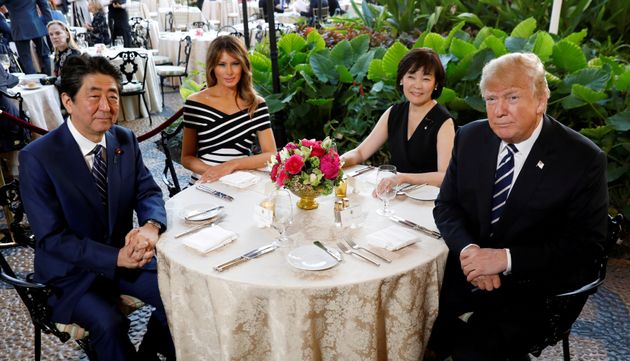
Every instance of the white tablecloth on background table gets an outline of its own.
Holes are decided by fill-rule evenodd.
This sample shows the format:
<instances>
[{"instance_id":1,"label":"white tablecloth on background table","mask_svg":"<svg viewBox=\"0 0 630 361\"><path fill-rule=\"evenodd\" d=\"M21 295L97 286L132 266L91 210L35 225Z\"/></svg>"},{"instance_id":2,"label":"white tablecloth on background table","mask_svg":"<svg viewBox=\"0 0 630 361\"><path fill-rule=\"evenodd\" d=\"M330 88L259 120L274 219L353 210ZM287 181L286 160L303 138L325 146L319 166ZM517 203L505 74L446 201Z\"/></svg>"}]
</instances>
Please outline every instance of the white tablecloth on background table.
<instances>
[{"instance_id":1,"label":"white tablecloth on background table","mask_svg":"<svg viewBox=\"0 0 630 361\"><path fill-rule=\"evenodd\" d=\"M191 27L193 22L200 21L205 21L205 19L202 15L201 10L197 7L177 7L173 8L160 8L158 11L159 15L158 20L158 24L161 31L165 31L165 22L166 16L169 12L173 12L174 20L173 24L176 29L181 26Z\"/></svg>"},{"instance_id":2,"label":"white tablecloth on background table","mask_svg":"<svg viewBox=\"0 0 630 361\"><path fill-rule=\"evenodd\" d=\"M14 94L19 92L23 99L23 109L29 113L31 123L36 126L46 130L51 130L56 128L64 122L61 112L61 104L58 91L54 85L46 85L36 89L30 90L19 85L10 89L9 92ZM16 107L18 106L16 100Z\"/></svg>"},{"instance_id":3,"label":"white tablecloth on background table","mask_svg":"<svg viewBox=\"0 0 630 361\"><path fill-rule=\"evenodd\" d=\"M240 14L234 23L243 23L242 14L242 4L235 0L204 0L202 7L202 13L206 19L219 21L219 26L231 25L228 19L228 13L233 12ZM255 16L257 17L259 13L258 1L247 1L248 20L252 20Z\"/></svg>"},{"instance_id":4,"label":"white tablecloth on background table","mask_svg":"<svg viewBox=\"0 0 630 361\"><path fill-rule=\"evenodd\" d=\"M205 80L205 58L209 45L217 36L217 32L213 30L204 32L202 35L197 35L197 30L187 32L160 32L159 53L169 57L174 64L176 63L180 39L182 39L187 35L191 36L192 42L191 53L188 66L188 72L192 79L199 83ZM191 74L197 72L196 76Z\"/></svg>"},{"instance_id":5,"label":"white tablecloth on background table","mask_svg":"<svg viewBox=\"0 0 630 361\"><path fill-rule=\"evenodd\" d=\"M392 263L383 263L378 267L345 254L343 262L330 269L321 271L304 271L291 267L285 260L292 247L282 248L219 273L213 267L274 240L278 235L274 230L257 228L252 218L254 206L263 200L268 174L261 174L263 181L247 189L239 189L217 182L210 186L234 197L234 201L227 202L191 187L167 201L168 231L161 236L157 246L159 286L179 360L320 360L323 354L327 360L419 360L423 355L438 308L439 292L448 250L443 241L418 233L421 241L396 252L378 251L392 259ZM342 234L350 234L357 243L366 245L367 235L393 224L390 220L375 213L381 202L371 197L371 189L364 193L350 195L350 204L363 206L368 215L362 227L355 230L341 230L333 225L334 196L319 197L319 209L307 211L296 209L294 221L288 232L297 245L306 245L318 240L328 246L335 247ZM183 210L194 205L201 209L221 204L225 207L225 216L220 223L220 227L238 233L238 238L223 248L204 254L189 248L175 235L190 227L180 218ZM435 229L432 214L433 202L421 202L408 199L396 199L391 203L396 214Z\"/></svg>"}]
</instances>

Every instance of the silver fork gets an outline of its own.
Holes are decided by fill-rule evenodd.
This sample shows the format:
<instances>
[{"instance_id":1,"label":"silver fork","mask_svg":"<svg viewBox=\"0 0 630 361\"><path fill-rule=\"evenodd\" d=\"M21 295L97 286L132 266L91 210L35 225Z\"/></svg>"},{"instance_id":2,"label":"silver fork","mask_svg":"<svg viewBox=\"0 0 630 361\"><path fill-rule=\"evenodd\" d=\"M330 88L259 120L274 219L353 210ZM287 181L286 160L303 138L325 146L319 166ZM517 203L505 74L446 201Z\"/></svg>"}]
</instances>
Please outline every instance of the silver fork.
<instances>
[{"instance_id":1,"label":"silver fork","mask_svg":"<svg viewBox=\"0 0 630 361\"><path fill-rule=\"evenodd\" d=\"M396 193L396 195L403 195L407 196L407 193L411 192L422 187L426 185L426 184L410 184L408 185L403 187L399 189Z\"/></svg>"},{"instance_id":2,"label":"silver fork","mask_svg":"<svg viewBox=\"0 0 630 361\"><path fill-rule=\"evenodd\" d=\"M377 262L354 251L348 248L345 244L341 242L337 242L337 245L341 251L347 254L350 254L372 263L377 266L381 265Z\"/></svg>"},{"instance_id":3,"label":"silver fork","mask_svg":"<svg viewBox=\"0 0 630 361\"><path fill-rule=\"evenodd\" d=\"M391 263L391 260L387 259L387 258L376 253L367 248L361 246L355 243L352 239L349 238L345 239L345 240L351 248L355 250L359 250L360 249L365 251L388 263Z\"/></svg>"}]
</instances>

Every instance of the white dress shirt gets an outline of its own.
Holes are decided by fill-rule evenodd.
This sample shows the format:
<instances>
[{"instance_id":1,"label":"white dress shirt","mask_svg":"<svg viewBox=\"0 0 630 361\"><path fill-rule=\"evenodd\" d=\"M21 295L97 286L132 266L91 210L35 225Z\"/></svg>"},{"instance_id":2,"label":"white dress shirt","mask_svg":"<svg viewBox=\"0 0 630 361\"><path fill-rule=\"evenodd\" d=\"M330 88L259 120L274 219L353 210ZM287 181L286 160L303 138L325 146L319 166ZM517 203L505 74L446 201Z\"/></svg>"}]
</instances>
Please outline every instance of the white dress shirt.
<instances>
[{"instance_id":1,"label":"white dress shirt","mask_svg":"<svg viewBox=\"0 0 630 361\"><path fill-rule=\"evenodd\" d=\"M95 143L83 136L74 125L69 116L67 122L71 134L77 143L79 147L89 169L91 170L92 168L94 158L94 154L91 153L96 145L99 144L106 148L106 138L104 135L99 143Z\"/></svg>"}]
</instances>

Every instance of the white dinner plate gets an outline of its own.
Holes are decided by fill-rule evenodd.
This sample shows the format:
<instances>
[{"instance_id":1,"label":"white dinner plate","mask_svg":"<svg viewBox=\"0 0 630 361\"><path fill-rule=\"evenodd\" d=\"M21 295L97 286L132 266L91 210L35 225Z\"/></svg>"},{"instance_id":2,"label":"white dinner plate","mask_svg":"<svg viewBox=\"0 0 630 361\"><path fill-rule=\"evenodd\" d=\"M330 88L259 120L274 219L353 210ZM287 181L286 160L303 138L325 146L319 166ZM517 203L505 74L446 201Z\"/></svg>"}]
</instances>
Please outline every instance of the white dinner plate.
<instances>
[{"instance_id":1,"label":"white dinner plate","mask_svg":"<svg viewBox=\"0 0 630 361\"><path fill-rule=\"evenodd\" d=\"M42 87L42 84L38 82L36 83L29 83L27 86L26 84L22 85L21 86L22 89L27 90L33 90L38 89Z\"/></svg>"},{"instance_id":2,"label":"white dinner plate","mask_svg":"<svg viewBox=\"0 0 630 361\"><path fill-rule=\"evenodd\" d=\"M314 245L305 245L292 250L287 256L287 260L290 265L301 270L323 270L331 268L338 264L337 260L320 248ZM331 251L335 252L339 255L338 251L329 247Z\"/></svg>"},{"instance_id":3,"label":"white dinner plate","mask_svg":"<svg viewBox=\"0 0 630 361\"><path fill-rule=\"evenodd\" d=\"M206 203L204 204L195 204L187 206L179 211L179 215L180 219L189 222L201 222L209 220L214 218L218 216L222 213L224 209L223 207L213 210L209 212L201 213L202 212L214 208L220 205L214 204L210 204ZM193 215L198 214L197 217Z\"/></svg>"},{"instance_id":4,"label":"white dinner plate","mask_svg":"<svg viewBox=\"0 0 630 361\"><path fill-rule=\"evenodd\" d=\"M439 194L440 188L430 185L426 185L406 193L407 196L411 198L416 200L427 201L435 200Z\"/></svg>"}]
</instances>

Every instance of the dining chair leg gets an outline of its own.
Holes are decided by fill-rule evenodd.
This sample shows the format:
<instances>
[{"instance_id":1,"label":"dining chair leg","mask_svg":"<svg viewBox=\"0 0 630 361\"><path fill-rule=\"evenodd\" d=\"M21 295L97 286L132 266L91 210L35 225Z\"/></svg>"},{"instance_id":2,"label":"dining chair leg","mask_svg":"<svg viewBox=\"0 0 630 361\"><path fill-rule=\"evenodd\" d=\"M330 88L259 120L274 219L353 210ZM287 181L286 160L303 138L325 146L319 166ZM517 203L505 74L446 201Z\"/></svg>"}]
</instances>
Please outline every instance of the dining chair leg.
<instances>
[{"instance_id":1,"label":"dining chair leg","mask_svg":"<svg viewBox=\"0 0 630 361\"><path fill-rule=\"evenodd\" d=\"M164 77L160 76L160 86L162 97L162 102L164 105Z\"/></svg>"},{"instance_id":2,"label":"dining chair leg","mask_svg":"<svg viewBox=\"0 0 630 361\"><path fill-rule=\"evenodd\" d=\"M36 326L34 326L34 357L35 361L40 361L41 359L41 332L40 327Z\"/></svg>"},{"instance_id":3,"label":"dining chair leg","mask_svg":"<svg viewBox=\"0 0 630 361\"><path fill-rule=\"evenodd\" d=\"M142 95L138 95L141 97L147 111L148 117L149 117L150 125L151 127L152 125L152 120L150 111L146 100L144 96L144 94L140 94ZM139 103L139 107L140 109L140 105Z\"/></svg>"},{"instance_id":4,"label":"dining chair leg","mask_svg":"<svg viewBox=\"0 0 630 361\"><path fill-rule=\"evenodd\" d=\"M569 333L567 333L563 336L562 341L563 357L564 361L570 361L570 357L569 338Z\"/></svg>"}]
</instances>

